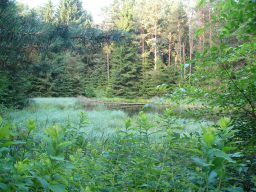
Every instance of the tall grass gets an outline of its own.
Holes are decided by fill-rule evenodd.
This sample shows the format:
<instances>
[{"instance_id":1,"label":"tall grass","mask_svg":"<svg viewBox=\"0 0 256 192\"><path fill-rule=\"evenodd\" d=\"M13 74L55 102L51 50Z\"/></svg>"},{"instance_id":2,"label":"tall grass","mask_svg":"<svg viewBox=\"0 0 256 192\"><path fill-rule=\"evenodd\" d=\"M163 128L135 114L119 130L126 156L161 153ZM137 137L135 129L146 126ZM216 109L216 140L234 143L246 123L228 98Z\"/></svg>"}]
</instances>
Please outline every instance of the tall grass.
<instances>
[{"instance_id":1,"label":"tall grass","mask_svg":"<svg viewBox=\"0 0 256 192\"><path fill-rule=\"evenodd\" d=\"M88 137L92 138L98 138L107 137L110 135L114 134L117 130L124 129L124 121L128 118L132 118L133 125L132 126L136 127L136 121L137 117L136 115L130 116L127 112L120 110L109 110L103 107L104 106L99 106L93 109L89 108L82 108L77 102L76 98L36 98L31 100L30 106L21 110L14 110L9 114L9 118L14 122L17 127L21 129L25 127L28 119L33 119L37 121L38 137L40 137L45 128L49 127L55 124L62 124L73 127L77 127L79 123L81 113L86 113L88 118L89 124L85 127L80 128L82 132L87 134ZM178 133L179 132L188 133L199 132L201 131L200 127L205 127L212 123L211 122L201 121L197 121L193 119L189 119L179 118L174 116L169 120ZM164 123L161 118L160 114L151 112L147 114L152 125L150 132L156 132L161 133L162 131L166 131Z\"/></svg>"}]
</instances>

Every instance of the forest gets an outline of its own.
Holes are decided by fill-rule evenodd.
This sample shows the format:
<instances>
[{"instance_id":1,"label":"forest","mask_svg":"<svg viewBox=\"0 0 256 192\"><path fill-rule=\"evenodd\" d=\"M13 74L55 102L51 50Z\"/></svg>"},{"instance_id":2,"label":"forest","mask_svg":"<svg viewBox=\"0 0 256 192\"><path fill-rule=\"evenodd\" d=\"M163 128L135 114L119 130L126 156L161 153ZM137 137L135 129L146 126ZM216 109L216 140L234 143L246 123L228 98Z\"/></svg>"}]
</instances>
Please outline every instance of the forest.
<instances>
[{"instance_id":1,"label":"forest","mask_svg":"<svg viewBox=\"0 0 256 192\"><path fill-rule=\"evenodd\" d=\"M256 0L115 0L102 10L103 22L96 23L91 12L87 10L86 1L80 0L45 0L43 6L30 7L18 0L0 0L0 191L11 192L43 192L118 192L122 191L141 192L251 192L256 191Z\"/></svg>"}]
</instances>

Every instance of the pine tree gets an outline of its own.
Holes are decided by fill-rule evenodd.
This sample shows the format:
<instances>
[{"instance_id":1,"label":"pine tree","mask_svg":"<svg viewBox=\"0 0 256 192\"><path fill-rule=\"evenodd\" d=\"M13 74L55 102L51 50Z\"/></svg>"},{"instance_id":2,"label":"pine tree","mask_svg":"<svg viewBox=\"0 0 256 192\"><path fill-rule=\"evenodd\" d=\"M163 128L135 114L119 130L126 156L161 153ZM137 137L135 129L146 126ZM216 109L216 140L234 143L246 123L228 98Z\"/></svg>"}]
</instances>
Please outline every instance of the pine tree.
<instances>
[{"instance_id":1,"label":"pine tree","mask_svg":"<svg viewBox=\"0 0 256 192\"><path fill-rule=\"evenodd\" d=\"M71 4L71 0L60 0L59 6L57 11L57 15L58 23L62 25L68 25L70 23L71 17L71 13L72 9Z\"/></svg>"},{"instance_id":2,"label":"pine tree","mask_svg":"<svg viewBox=\"0 0 256 192\"><path fill-rule=\"evenodd\" d=\"M123 44L116 45L116 47L112 54L111 60L112 66L111 79L112 91L113 95L127 97L131 98L132 97L138 96L140 92L141 80L141 64L137 61L139 61L138 56L136 53L136 47L131 43L121 43Z\"/></svg>"},{"instance_id":3,"label":"pine tree","mask_svg":"<svg viewBox=\"0 0 256 192\"><path fill-rule=\"evenodd\" d=\"M58 23L62 25L70 25L68 24L83 26L83 27L87 27L91 25L91 20L92 20L90 15L86 13L87 12L83 9L82 2L79 0L61 0L57 12Z\"/></svg>"},{"instance_id":4,"label":"pine tree","mask_svg":"<svg viewBox=\"0 0 256 192\"><path fill-rule=\"evenodd\" d=\"M48 1L47 3L43 9L43 18L46 23L52 23L54 19L54 9L53 5L52 0L48 0Z\"/></svg>"},{"instance_id":5,"label":"pine tree","mask_svg":"<svg viewBox=\"0 0 256 192\"><path fill-rule=\"evenodd\" d=\"M117 18L115 18L115 21L114 21L117 28L117 29L128 32L134 31L135 27L134 14L133 6L134 8L133 1L129 0L124 0L126 1L123 1L119 11L118 10Z\"/></svg>"}]
</instances>

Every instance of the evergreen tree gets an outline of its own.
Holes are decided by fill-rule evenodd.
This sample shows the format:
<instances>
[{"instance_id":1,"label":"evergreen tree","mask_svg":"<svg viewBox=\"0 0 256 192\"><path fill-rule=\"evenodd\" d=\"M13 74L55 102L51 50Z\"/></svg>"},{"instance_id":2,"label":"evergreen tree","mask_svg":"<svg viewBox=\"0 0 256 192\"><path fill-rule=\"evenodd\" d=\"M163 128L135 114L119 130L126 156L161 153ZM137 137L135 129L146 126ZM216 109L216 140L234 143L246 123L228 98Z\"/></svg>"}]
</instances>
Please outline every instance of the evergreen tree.
<instances>
[{"instance_id":1,"label":"evergreen tree","mask_svg":"<svg viewBox=\"0 0 256 192\"><path fill-rule=\"evenodd\" d=\"M117 28L118 29L123 31L130 32L135 30L135 23L134 18L135 20L134 13L134 9L133 11L134 6L133 3L135 3L131 0L126 0L122 2L122 7L121 5L120 9L117 14L117 18L115 18L115 21L114 21Z\"/></svg>"},{"instance_id":2,"label":"evergreen tree","mask_svg":"<svg viewBox=\"0 0 256 192\"><path fill-rule=\"evenodd\" d=\"M19 10L13 1L1 1L0 6L0 26L1 30L0 37L0 86L0 103L7 105L12 105L14 104L19 107L23 105L27 97L28 93L28 88L30 87L30 83L28 79L29 75L28 69L34 61L36 57L37 49L39 42L39 38L36 37L36 33L41 28L37 26L41 25L35 14L30 12L30 14L21 16L18 12Z\"/></svg>"},{"instance_id":3,"label":"evergreen tree","mask_svg":"<svg viewBox=\"0 0 256 192\"><path fill-rule=\"evenodd\" d=\"M54 9L53 5L52 0L48 0L48 1L47 3L43 9L43 18L46 23L52 23L54 20Z\"/></svg>"},{"instance_id":4,"label":"evergreen tree","mask_svg":"<svg viewBox=\"0 0 256 192\"><path fill-rule=\"evenodd\" d=\"M111 60L112 65L111 74L111 81L112 91L113 95L120 96L122 96L130 98L132 97L139 96L141 83L141 66L139 62L138 61L138 56L136 53L136 47L131 43L122 43L117 45L112 55Z\"/></svg>"},{"instance_id":5,"label":"evergreen tree","mask_svg":"<svg viewBox=\"0 0 256 192\"><path fill-rule=\"evenodd\" d=\"M82 3L80 0L61 0L57 12L58 23L62 25L67 25L71 24L86 27L90 26L91 22L91 16L87 14L85 10L83 10Z\"/></svg>"},{"instance_id":6,"label":"evergreen tree","mask_svg":"<svg viewBox=\"0 0 256 192\"><path fill-rule=\"evenodd\" d=\"M58 24L63 25L68 25L70 21L71 13L71 0L60 0L59 6L57 10L57 14Z\"/></svg>"},{"instance_id":7,"label":"evergreen tree","mask_svg":"<svg viewBox=\"0 0 256 192\"><path fill-rule=\"evenodd\" d=\"M71 3L71 22L74 24L79 25L85 27L90 27L91 25L92 19L90 15L83 9L82 2L81 0L72 0Z\"/></svg>"}]
</instances>

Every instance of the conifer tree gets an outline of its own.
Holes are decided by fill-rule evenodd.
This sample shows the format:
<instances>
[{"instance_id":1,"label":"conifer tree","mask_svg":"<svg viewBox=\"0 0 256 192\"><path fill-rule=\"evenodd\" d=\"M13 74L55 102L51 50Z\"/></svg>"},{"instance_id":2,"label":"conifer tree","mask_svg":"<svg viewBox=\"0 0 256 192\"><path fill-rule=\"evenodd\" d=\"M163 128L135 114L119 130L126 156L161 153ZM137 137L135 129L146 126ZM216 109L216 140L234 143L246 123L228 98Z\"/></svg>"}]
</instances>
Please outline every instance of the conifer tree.
<instances>
[{"instance_id":1,"label":"conifer tree","mask_svg":"<svg viewBox=\"0 0 256 192\"><path fill-rule=\"evenodd\" d=\"M131 43L125 43L123 42L117 45L116 45L115 49L112 54L111 61L112 66L111 79L112 91L113 95L120 96L128 97L130 98L139 95L141 83L141 64L137 61L139 61L138 56L136 53L136 46Z\"/></svg>"},{"instance_id":2,"label":"conifer tree","mask_svg":"<svg viewBox=\"0 0 256 192\"><path fill-rule=\"evenodd\" d=\"M43 18L46 23L52 23L54 19L54 9L53 5L52 0L48 0L48 1L47 3L43 9Z\"/></svg>"}]
</instances>

